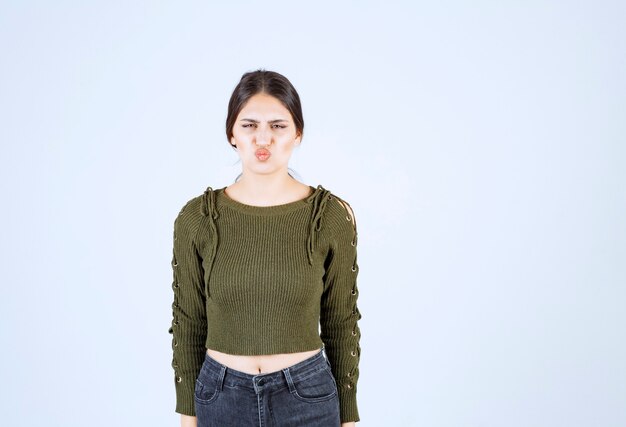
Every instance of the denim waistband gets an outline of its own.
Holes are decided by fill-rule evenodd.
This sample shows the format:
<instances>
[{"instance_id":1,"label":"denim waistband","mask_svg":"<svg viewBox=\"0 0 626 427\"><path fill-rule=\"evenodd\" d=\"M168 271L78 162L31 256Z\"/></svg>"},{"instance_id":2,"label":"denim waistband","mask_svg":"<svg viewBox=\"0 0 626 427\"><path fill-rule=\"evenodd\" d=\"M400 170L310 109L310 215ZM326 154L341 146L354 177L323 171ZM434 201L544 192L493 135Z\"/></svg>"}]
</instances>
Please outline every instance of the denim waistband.
<instances>
[{"instance_id":1,"label":"denim waistband","mask_svg":"<svg viewBox=\"0 0 626 427\"><path fill-rule=\"evenodd\" d=\"M266 387L274 389L285 387L291 381L303 380L322 369L329 369L330 365L327 358L324 347L322 347L319 352L308 358L293 365L274 372L255 374L251 374L233 369L222 364L213 358L207 353L205 353L205 359L200 372L200 376L207 375L218 380L222 384L226 384L232 387L237 386L252 389L258 392L260 388Z\"/></svg>"}]
</instances>

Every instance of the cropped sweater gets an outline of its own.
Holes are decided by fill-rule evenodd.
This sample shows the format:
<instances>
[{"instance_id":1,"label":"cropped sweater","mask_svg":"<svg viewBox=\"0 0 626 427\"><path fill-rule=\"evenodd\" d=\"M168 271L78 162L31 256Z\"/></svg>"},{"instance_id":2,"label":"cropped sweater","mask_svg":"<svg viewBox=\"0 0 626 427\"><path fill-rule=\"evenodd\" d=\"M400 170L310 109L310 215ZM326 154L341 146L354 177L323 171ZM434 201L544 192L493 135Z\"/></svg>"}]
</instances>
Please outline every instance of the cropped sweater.
<instances>
[{"instance_id":1,"label":"cropped sweater","mask_svg":"<svg viewBox=\"0 0 626 427\"><path fill-rule=\"evenodd\" d=\"M172 270L174 298L172 322L168 332L172 335L172 344L177 413L195 416L194 392L196 379L202 366L207 348L235 355L258 355L300 352L318 349L324 346L338 389L341 422L360 421L356 398L361 349L359 345L361 334L357 321L362 317L357 305L357 228L352 209L346 201L318 185L306 198L285 204L266 206L247 205L230 198L223 189L208 189L185 204L174 221Z\"/></svg>"}]
</instances>

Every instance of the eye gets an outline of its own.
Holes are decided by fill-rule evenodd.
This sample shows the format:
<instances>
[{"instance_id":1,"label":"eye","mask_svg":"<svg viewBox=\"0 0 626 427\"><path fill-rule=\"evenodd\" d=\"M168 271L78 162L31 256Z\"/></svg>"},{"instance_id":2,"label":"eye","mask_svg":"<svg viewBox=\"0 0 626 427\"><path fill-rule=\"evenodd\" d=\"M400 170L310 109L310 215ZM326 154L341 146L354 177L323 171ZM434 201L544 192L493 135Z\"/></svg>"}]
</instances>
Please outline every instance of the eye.
<instances>
[{"instance_id":1,"label":"eye","mask_svg":"<svg viewBox=\"0 0 626 427\"><path fill-rule=\"evenodd\" d=\"M256 127L256 124L252 123L248 123L246 124L242 124L242 126L243 128ZM284 125L274 124L272 126L282 129L286 128L288 126Z\"/></svg>"}]
</instances>

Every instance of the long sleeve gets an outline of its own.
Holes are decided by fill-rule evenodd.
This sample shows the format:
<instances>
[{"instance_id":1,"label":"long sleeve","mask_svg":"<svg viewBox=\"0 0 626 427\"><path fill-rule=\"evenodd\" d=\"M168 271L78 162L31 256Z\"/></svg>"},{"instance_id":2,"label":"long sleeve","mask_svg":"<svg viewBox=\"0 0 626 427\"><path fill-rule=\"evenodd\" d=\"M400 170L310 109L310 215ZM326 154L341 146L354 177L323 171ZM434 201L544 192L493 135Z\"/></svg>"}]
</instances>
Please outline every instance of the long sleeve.
<instances>
[{"instance_id":1,"label":"long sleeve","mask_svg":"<svg viewBox=\"0 0 626 427\"><path fill-rule=\"evenodd\" d=\"M189 201L181 210L174 222L172 269L173 269L173 287L174 299L172 304L173 314L172 324L168 332L173 335L172 340L174 378L176 394L176 413L195 416L195 406L194 397L195 381L203 363L206 351L205 344L207 334L206 299L204 287L204 275L201 258L198 252L195 240L200 221L199 215L194 213Z\"/></svg>"},{"instance_id":2,"label":"long sleeve","mask_svg":"<svg viewBox=\"0 0 626 427\"><path fill-rule=\"evenodd\" d=\"M357 256L357 235L356 220L348 203L337 197L332 197L341 204L341 215L332 215L328 224L333 233L330 239L330 249L325 263L324 290L322 295L320 316L321 338L324 343L334 377L336 378L339 392L341 422L360 421L357 400L357 387L361 349L359 344L361 335L357 321L362 317L357 305L358 291L356 278L358 273Z\"/></svg>"}]
</instances>

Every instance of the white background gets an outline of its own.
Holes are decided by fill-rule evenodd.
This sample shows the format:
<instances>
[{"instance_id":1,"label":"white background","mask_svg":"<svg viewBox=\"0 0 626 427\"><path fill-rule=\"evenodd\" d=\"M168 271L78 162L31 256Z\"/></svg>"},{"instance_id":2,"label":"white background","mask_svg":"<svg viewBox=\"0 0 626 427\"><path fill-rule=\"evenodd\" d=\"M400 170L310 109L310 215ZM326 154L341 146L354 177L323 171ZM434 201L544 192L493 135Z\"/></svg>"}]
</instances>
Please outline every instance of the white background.
<instances>
[{"instance_id":1,"label":"white background","mask_svg":"<svg viewBox=\"0 0 626 427\"><path fill-rule=\"evenodd\" d=\"M0 424L10 426L178 426L171 361L171 266L173 221L183 204L210 185L216 188L232 183L242 167L224 132L228 98L243 73L263 67L289 77L302 98L305 122L304 138L290 165L306 184L320 184L352 203L359 231L359 300L362 356L358 392L361 426L492 427L626 426L626 140L626 7L623 2L579 1L372 2L362 1L326 2L119 2L5 1L0 4L1 271L2 275L0 339L2 343Z\"/></svg>"}]
</instances>

